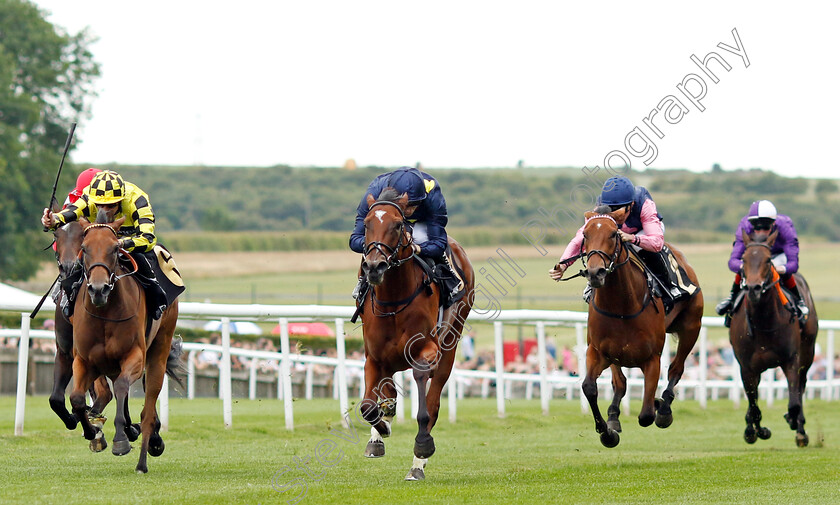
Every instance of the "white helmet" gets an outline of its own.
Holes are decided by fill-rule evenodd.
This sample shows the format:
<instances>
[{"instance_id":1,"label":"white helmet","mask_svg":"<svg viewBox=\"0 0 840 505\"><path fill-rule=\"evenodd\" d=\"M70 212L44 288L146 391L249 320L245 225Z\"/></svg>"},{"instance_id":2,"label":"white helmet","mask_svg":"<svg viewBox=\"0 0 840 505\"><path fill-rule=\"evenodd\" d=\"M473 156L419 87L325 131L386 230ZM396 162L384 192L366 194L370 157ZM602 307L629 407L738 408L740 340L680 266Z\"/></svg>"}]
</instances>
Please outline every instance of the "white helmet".
<instances>
[{"instance_id":1,"label":"white helmet","mask_svg":"<svg viewBox=\"0 0 840 505\"><path fill-rule=\"evenodd\" d=\"M775 221L777 217L777 211L773 203L767 200L762 200L755 202L751 205L748 220L753 221L759 219L769 219Z\"/></svg>"}]
</instances>

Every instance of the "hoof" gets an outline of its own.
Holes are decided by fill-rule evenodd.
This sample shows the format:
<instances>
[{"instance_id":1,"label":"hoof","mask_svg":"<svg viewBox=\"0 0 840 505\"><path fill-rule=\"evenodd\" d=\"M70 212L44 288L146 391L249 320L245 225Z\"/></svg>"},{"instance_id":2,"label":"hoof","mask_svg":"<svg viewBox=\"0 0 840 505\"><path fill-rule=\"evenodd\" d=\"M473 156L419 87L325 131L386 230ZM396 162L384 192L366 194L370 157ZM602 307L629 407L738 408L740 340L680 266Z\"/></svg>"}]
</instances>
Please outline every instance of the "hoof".
<instances>
[{"instance_id":1,"label":"hoof","mask_svg":"<svg viewBox=\"0 0 840 505\"><path fill-rule=\"evenodd\" d=\"M414 455L418 458L427 459L433 455L435 451L435 446L433 438L429 436L428 440L423 442L416 441L414 448Z\"/></svg>"},{"instance_id":2,"label":"hoof","mask_svg":"<svg viewBox=\"0 0 840 505\"><path fill-rule=\"evenodd\" d=\"M104 433L100 430L98 430L93 440L90 441L89 446L90 450L95 453L101 452L105 450L108 445L106 440L104 437Z\"/></svg>"},{"instance_id":3,"label":"hoof","mask_svg":"<svg viewBox=\"0 0 840 505\"><path fill-rule=\"evenodd\" d=\"M366 448L365 453L365 457L372 458L376 458L385 456L385 445L383 441L369 441Z\"/></svg>"},{"instance_id":4,"label":"hoof","mask_svg":"<svg viewBox=\"0 0 840 505\"><path fill-rule=\"evenodd\" d=\"M673 421L673 417L671 413L664 414L660 414L658 411L655 418L655 423L657 427L662 428L662 429L667 428L671 425Z\"/></svg>"},{"instance_id":5,"label":"hoof","mask_svg":"<svg viewBox=\"0 0 840 505\"><path fill-rule=\"evenodd\" d=\"M620 421L617 419L611 419L607 421L607 425L608 429L612 430L618 433L622 432Z\"/></svg>"},{"instance_id":6,"label":"hoof","mask_svg":"<svg viewBox=\"0 0 840 505\"><path fill-rule=\"evenodd\" d=\"M642 427L647 427L651 425L654 421L657 415L653 414L647 415L641 415L638 417L639 425Z\"/></svg>"},{"instance_id":7,"label":"hoof","mask_svg":"<svg viewBox=\"0 0 840 505\"><path fill-rule=\"evenodd\" d=\"M765 440L769 439L771 436L771 431L769 428L763 427L759 427L757 431L757 435L759 439Z\"/></svg>"},{"instance_id":8,"label":"hoof","mask_svg":"<svg viewBox=\"0 0 840 505\"><path fill-rule=\"evenodd\" d=\"M744 436L745 441L749 444L754 444L757 440L757 435L756 430L750 427L750 428L745 429Z\"/></svg>"},{"instance_id":9,"label":"hoof","mask_svg":"<svg viewBox=\"0 0 840 505\"><path fill-rule=\"evenodd\" d=\"M147 466L138 464L135 470L136 470L137 474L141 474L140 475L148 473L148 469Z\"/></svg>"},{"instance_id":10,"label":"hoof","mask_svg":"<svg viewBox=\"0 0 840 505\"><path fill-rule=\"evenodd\" d=\"M158 457L164 452L165 448L164 442L160 436L154 433L150 439L148 450L148 454L154 457Z\"/></svg>"},{"instance_id":11,"label":"hoof","mask_svg":"<svg viewBox=\"0 0 840 505\"><path fill-rule=\"evenodd\" d=\"M809 439L807 435L808 434L801 434L797 433L796 438L796 445L801 448L806 447L807 447L809 443Z\"/></svg>"},{"instance_id":12,"label":"hoof","mask_svg":"<svg viewBox=\"0 0 840 505\"><path fill-rule=\"evenodd\" d=\"M112 454L116 456L122 456L129 453L131 450L131 446L128 440L123 440L119 441L115 441L112 447Z\"/></svg>"},{"instance_id":13,"label":"hoof","mask_svg":"<svg viewBox=\"0 0 840 505\"><path fill-rule=\"evenodd\" d=\"M425 474L423 468L411 468L405 478L406 481L419 481L425 479Z\"/></svg>"},{"instance_id":14,"label":"hoof","mask_svg":"<svg viewBox=\"0 0 840 505\"><path fill-rule=\"evenodd\" d=\"M135 423L125 427L125 433L127 437L130 442L135 442L138 438L141 432L141 428L139 423Z\"/></svg>"},{"instance_id":15,"label":"hoof","mask_svg":"<svg viewBox=\"0 0 840 505\"><path fill-rule=\"evenodd\" d=\"M600 435L600 438L602 445L608 448L614 448L619 444L620 438L619 434L613 430L609 429Z\"/></svg>"}]
</instances>

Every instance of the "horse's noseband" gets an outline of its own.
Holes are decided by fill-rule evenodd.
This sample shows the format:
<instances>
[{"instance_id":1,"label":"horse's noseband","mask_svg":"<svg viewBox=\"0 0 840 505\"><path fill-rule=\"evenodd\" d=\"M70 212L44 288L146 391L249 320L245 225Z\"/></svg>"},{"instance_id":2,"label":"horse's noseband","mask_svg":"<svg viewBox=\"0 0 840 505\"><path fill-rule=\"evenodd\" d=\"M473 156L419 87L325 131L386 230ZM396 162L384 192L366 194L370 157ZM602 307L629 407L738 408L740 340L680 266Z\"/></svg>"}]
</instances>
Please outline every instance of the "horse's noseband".
<instances>
[{"instance_id":1,"label":"horse's noseband","mask_svg":"<svg viewBox=\"0 0 840 505\"><path fill-rule=\"evenodd\" d=\"M764 294L775 285L780 282L780 277L773 281L773 272L774 268L771 261L770 269L765 279L759 286L761 289L761 294ZM745 246L745 250L751 247L763 247L772 252L772 248L768 245L760 242L753 242ZM742 290L747 287L746 275L743 274L743 266L741 272L741 281L740 286Z\"/></svg>"},{"instance_id":2,"label":"horse's noseband","mask_svg":"<svg viewBox=\"0 0 840 505\"><path fill-rule=\"evenodd\" d=\"M94 268L99 267L105 268L109 276L109 280L105 285L112 291L117 281L125 277L137 273L139 268L133 257L123 248L118 248L117 255L122 254L126 256L130 261L132 265L132 270L122 275L116 275L109 265L100 262L92 264L84 269L84 277L87 286L90 286L89 274ZM116 238L118 236L115 230L109 224L92 224L84 230L83 234L86 235L89 230L95 228L107 228L113 232ZM84 267L84 251L80 249L79 256L79 261Z\"/></svg>"},{"instance_id":3,"label":"horse's noseband","mask_svg":"<svg viewBox=\"0 0 840 505\"><path fill-rule=\"evenodd\" d=\"M365 244L363 255L366 256L374 250L379 251L385 258L388 269L399 266L412 258L412 256L408 256L407 258L399 259L397 257L401 250L410 246L412 242L411 238L405 243L403 243L407 225L406 217L402 209L398 204L388 201L378 201L370 206L369 213L375 206L382 205L389 205L394 207L400 212L401 222L399 230L399 238L397 243L394 247L382 242L375 241Z\"/></svg>"},{"instance_id":4,"label":"horse's noseband","mask_svg":"<svg viewBox=\"0 0 840 505\"><path fill-rule=\"evenodd\" d=\"M619 257L623 248L623 243L618 233L616 233L615 238L616 244L612 255L607 254L605 251L599 250L592 250L584 254L583 250L586 239L585 236L581 244L581 258L584 268L588 268L587 262L592 256L597 254L599 256L607 263L606 270L607 274L610 274L629 260L629 258L623 262L617 263Z\"/></svg>"}]
</instances>

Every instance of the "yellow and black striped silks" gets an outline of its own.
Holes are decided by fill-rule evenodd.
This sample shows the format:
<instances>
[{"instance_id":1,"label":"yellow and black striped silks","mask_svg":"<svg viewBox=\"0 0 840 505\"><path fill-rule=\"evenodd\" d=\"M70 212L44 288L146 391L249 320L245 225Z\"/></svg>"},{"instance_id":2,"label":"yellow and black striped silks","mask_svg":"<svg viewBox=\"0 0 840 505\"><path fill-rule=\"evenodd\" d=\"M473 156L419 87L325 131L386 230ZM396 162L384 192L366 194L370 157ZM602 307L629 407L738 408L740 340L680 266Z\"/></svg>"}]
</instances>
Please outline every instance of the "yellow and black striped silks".
<instances>
[{"instance_id":1,"label":"yellow and black striped silks","mask_svg":"<svg viewBox=\"0 0 840 505\"><path fill-rule=\"evenodd\" d=\"M155 217L147 194L130 182L124 182L123 189L125 195L119 203L119 207L113 218L125 217L125 221L119 231L119 235L123 237L120 241L120 246L129 251L147 252L152 251L157 242L155 234ZM83 216L92 222L97 218L97 208L90 193L93 188L93 184L86 188L81 197L74 203L69 205L56 215L58 226L74 221Z\"/></svg>"}]
</instances>

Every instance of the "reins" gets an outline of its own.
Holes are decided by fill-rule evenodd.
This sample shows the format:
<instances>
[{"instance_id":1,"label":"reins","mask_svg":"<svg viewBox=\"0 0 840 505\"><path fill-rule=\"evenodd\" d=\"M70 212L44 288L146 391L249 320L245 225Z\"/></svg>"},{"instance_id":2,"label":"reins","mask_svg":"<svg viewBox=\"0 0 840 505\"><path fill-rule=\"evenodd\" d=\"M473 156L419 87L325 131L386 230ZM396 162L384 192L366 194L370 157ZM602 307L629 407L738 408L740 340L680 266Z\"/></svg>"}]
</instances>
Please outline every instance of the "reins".
<instances>
[{"instance_id":1,"label":"reins","mask_svg":"<svg viewBox=\"0 0 840 505\"><path fill-rule=\"evenodd\" d=\"M383 200L373 203L369 209L369 213L375 207L381 205L388 205L397 209L400 213L401 221L399 232L399 238L396 246L391 246L382 242L375 241L365 244L364 253L365 257L374 250L378 251L385 257L387 266L386 271L398 267L411 260L424 261L413 253L405 258L398 258L398 254L406 248L412 247L413 237L409 234L409 239L403 244L403 240L406 234L406 219L403 209L397 204L391 201ZM397 315L407 309L410 305L424 290L429 289L430 280L424 279L410 296L400 300L392 301L382 301L376 298L375 289L370 288L371 310L376 317L388 317ZM401 309L389 312L377 312L376 304L385 307L396 307L404 305Z\"/></svg>"},{"instance_id":2,"label":"reins","mask_svg":"<svg viewBox=\"0 0 840 505\"><path fill-rule=\"evenodd\" d=\"M109 276L109 280L106 284L111 292L119 280L125 277L131 276L137 273L139 269L135 259L124 248L118 248L117 255L121 254L128 258L133 268L122 275L116 275L115 271L112 271L110 266L100 261L89 266L84 266L84 251L80 249L78 257L84 267L83 272L86 286L90 286L89 274L95 267L101 267L105 269ZM120 319L113 319L100 316L89 311L86 304L83 304L86 313L98 319L110 322L124 322L133 318L137 315L137 311L132 315L128 317ZM118 238L117 232L108 224L99 223L88 226L83 232L83 236L87 234L90 229L97 228L107 228ZM142 289L138 287L140 291L138 298L138 308L142 295ZM114 270L119 267L118 260L117 265Z\"/></svg>"}]
</instances>

